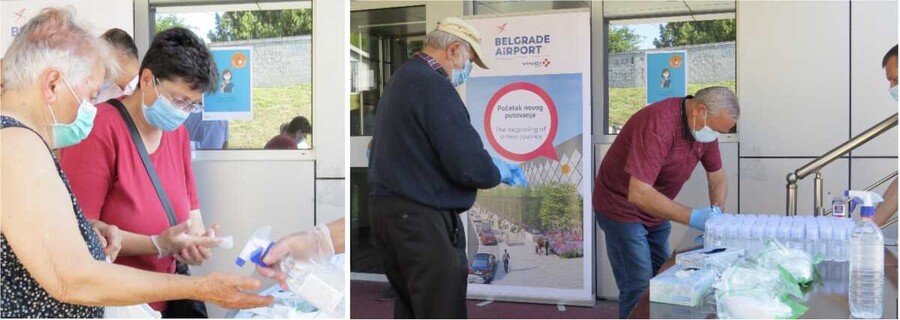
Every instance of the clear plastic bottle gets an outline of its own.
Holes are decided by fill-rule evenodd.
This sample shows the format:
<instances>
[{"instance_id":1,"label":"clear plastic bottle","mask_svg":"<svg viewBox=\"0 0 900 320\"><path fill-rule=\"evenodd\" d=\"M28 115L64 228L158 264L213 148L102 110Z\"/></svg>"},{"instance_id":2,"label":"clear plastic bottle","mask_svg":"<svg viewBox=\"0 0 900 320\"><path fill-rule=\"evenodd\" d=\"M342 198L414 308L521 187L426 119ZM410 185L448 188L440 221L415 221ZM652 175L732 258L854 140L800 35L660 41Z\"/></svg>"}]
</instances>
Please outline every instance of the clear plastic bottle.
<instances>
[{"instance_id":1,"label":"clear plastic bottle","mask_svg":"<svg viewBox=\"0 0 900 320\"><path fill-rule=\"evenodd\" d=\"M791 234L792 220L790 217L783 217L779 222L778 232L777 236L777 240L781 243L789 246L791 238Z\"/></svg>"},{"instance_id":2,"label":"clear plastic bottle","mask_svg":"<svg viewBox=\"0 0 900 320\"><path fill-rule=\"evenodd\" d=\"M744 221L739 231L740 239L740 247L748 251L751 249L753 243L752 236L752 228L755 223L756 219L756 215L745 215Z\"/></svg>"},{"instance_id":3,"label":"clear plastic bottle","mask_svg":"<svg viewBox=\"0 0 900 320\"><path fill-rule=\"evenodd\" d=\"M791 220L790 239L788 247L804 251L805 247L805 226L802 219L795 218Z\"/></svg>"},{"instance_id":4,"label":"clear plastic bottle","mask_svg":"<svg viewBox=\"0 0 900 320\"><path fill-rule=\"evenodd\" d=\"M718 236L718 226L723 218L726 217L723 215L717 215L708 219L705 224L705 231L703 236L704 244L704 248L710 248L714 247L715 240Z\"/></svg>"},{"instance_id":5,"label":"clear plastic bottle","mask_svg":"<svg viewBox=\"0 0 900 320\"><path fill-rule=\"evenodd\" d=\"M815 219L808 219L806 222L806 251L814 258L825 248L826 248L820 240L819 233L819 229Z\"/></svg>"},{"instance_id":6,"label":"clear plastic bottle","mask_svg":"<svg viewBox=\"0 0 900 320\"><path fill-rule=\"evenodd\" d=\"M830 221L833 231L833 236L832 245L834 261L839 262L844 262L848 261L847 249L848 241L846 224L843 223L843 219L834 218Z\"/></svg>"},{"instance_id":7,"label":"clear plastic bottle","mask_svg":"<svg viewBox=\"0 0 900 320\"><path fill-rule=\"evenodd\" d=\"M777 235L779 224L779 220L777 217L774 219L768 219L766 224L763 247L764 249L766 241L777 239Z\"/></svg>"},{"instance_id":8,"label":"clear plastic bottle","mask_svg":"<svg viewBox=\"0 0 900 320\"><path fill-rule=\"evenodd\" d=\"M817 220L821 242L824 247L820 252L822 254L825 261L834 261L834 251L832 247L833 239L833 230L832 226L829 221L829 217L820 217Z\"/></svg>"},{"instance_id":9,"label":"clear plastic bottle","mask_svg":"<svg viewBox=\"0 0 900 320\"><path fill-rule=\"evenodd\" d=\"M764 248L765 240L765 230L767 226L769 219L760 216L753 225L751 235L752 239L752 243L749 251L749 255L754 255L759 252Z\"/></svg>"},{"instance_id":10,"label":"clear plastic bottle","mask_svg":"<svg viewBox=\"0 0 900 320\"><path fill-rule=\"evenodd\" d=\"M860 214L861 219L855 225L850 235L849 280L849 302L851 313L855 318L881 318L883 310L884 254L884 239L880 228L872 220L874 213L874 207L863 207Z\"/></svg>"},{"instance_id":11,"label":"clear plastic bottle","mask_svg":"<svg viewBox=\"0 0 900 320\"><path fill-rule=\"evenodd\" d=\"M740 240L739 233L740 228L742 223L742 218L740 215L736 215L730 220L728 225L726 229L726 238L724 242L726 248L740 248L739 245Z\"/></svg>"}]
</instances>

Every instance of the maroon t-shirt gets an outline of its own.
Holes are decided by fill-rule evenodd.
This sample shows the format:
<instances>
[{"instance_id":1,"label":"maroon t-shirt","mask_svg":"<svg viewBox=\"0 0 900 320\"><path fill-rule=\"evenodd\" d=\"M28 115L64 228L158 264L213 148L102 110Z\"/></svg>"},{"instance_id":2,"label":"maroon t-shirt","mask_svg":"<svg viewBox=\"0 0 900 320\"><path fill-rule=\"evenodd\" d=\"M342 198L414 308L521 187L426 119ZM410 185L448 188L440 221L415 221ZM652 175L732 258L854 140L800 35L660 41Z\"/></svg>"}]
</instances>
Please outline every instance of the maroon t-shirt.
<instances>
[{"instance_id":1,"label":"maroon t-shirt","mask_svg":"<svg viewBox=\"0 0 900 320\"><path fill-rule=\"evenodd\" d=\"M650 105L637 112L628 120L608 151L602 162L594 184L593 207L607 218L615 221L641 223L647 227L659 226L665 220L642 211L635 205L627 201L629 181L632 176L652 186L658 191L671 199L675 198L691 175L698 162L702 163L707 172L714 172L722 168L718 140L710 143L703 143L695 141L687 125L688 120L683 111L683 97L666 99Z\"/></svg>"},{"instance_id":2,"label":"maroon t-shirt","mask_svg":"<svg viewBox=\"0 0 900 320\"><path fill-rule=\"evenodd\" d=\"M278 135L269 140L263 149L297 149L297 143L291 138L285 135Z\"/></svg>"}]
</instances>

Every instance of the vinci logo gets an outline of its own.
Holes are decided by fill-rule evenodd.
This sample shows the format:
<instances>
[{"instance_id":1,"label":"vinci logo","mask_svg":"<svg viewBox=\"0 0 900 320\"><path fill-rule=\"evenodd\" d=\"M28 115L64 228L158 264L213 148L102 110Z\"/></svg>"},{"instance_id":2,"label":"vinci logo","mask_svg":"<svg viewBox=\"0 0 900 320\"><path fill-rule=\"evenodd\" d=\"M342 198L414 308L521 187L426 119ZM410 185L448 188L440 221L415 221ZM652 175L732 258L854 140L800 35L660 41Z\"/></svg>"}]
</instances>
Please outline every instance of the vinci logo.
<instances>
[{"instance_id":1,"label":"vinci logo","mask_svg":"<svg viewBox=\"0 0 900 320\"><path fill-rule=\"evenodd\" d=\"M549 58L544 58L543 60L522 62L523 67L524 66L531 66L537 68L547 68L550 66L551 62Z\"/></svg>"}]
</instances>

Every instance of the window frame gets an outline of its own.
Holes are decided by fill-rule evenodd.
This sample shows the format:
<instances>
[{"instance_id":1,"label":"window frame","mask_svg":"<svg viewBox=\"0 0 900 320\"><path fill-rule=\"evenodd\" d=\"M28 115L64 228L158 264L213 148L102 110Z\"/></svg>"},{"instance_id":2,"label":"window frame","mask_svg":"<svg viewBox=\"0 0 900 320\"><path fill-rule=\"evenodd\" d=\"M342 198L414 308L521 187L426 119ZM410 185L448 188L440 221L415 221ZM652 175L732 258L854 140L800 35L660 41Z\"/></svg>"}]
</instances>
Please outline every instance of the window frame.
<instances>
[{"instance_id":1,"label":"window frame","mask_svg":"<svg viewBox=\"0 0 900 320\"><path fill-rule=\"evenodd\" d=\"M155 36L156 17L160 8L168 11L179 8L189 8L183 13L202 12L207 12L211 10L236 11L257 11L299 9L292 6L300 3L300 9L308 6L314 17L316 0L269 1L251 0L243 0L238 2L220 3L215 1L177 2L168 2L164 0L135 0L135 26L139 25L142 9L146 8L147 26L147 38L142 39L140 30L136 27L134 37L141 59ZM192 161L316 161L316 139L314 135L310 139L312 143L309 149L294 149L286 150L264 149L247 149L191 150ZM315 85L314 81L316 72L315 57L316 19L313 19L310 37L310 99L311 103L310 118L314 134L318 131L315 119ZM158 14L178 14L166 12ZM267 4L266 8L261 6Z\"/></svg>"},{"instance_id":2,"label":"window frame","mask_svg":"<svg viewBox=\"0 0 900 320\"><path fill-rule=\"evenodd\" d=\"M700 21L726 19L737 19L737 11L707 13L691 15L678 14L607 18L601 8L597 13L592 9L592 20L600 15L602 30L602 50L592 50L602 54L601 60L602 70L601 80L597 83L602 83L602 96L600 100L601 106L594 105L594 110L600 115L594 117L594 132L592 139L594 144L607 145L613 143L618 134L608 133L609 125L609 83L608 79L609 71L609 61L610 53L607 48L609 43L609 30L611 25L626 25L671 22ZM738 121L734 133L721 133L718 140L721 143L736 143L740 141L740 131L737 127L740 121ZM737 45L737 39L735 39L735 94L740 97L737 83L740 71L737 61L738 50ZM667 49L659 48L651 51L663 51ZM598 75L593 75L595 82ZM597 49L595 44L592 49Z\"/></svg>"}]
</instances>

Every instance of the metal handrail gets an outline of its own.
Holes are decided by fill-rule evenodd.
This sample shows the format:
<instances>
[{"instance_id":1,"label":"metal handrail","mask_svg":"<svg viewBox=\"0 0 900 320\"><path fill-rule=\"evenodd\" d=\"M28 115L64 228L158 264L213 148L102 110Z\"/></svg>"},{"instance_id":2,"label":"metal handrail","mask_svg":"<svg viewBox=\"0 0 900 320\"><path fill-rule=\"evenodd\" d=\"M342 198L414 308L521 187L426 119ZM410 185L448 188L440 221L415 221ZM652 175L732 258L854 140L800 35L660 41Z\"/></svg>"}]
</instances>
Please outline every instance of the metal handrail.
<instances>
[{"instance_id":1,"label":"metal handrail","mask_svg":"<svg viewBox=\"0 0 900 320\"><path fill-rule=\"evenodd\" d=\"M898 125L898 114L896 113L858 135L827 152L818 158L813 160L787 175L787 186L786 211L787 215L796 215L797 209L797 182L813 173L817 173L822 168L842 156ZM818 208L823 208L822 188L817 188L814 207ZM823 213L817 210L816 215Z\"/></svg>"}]
</instances>

